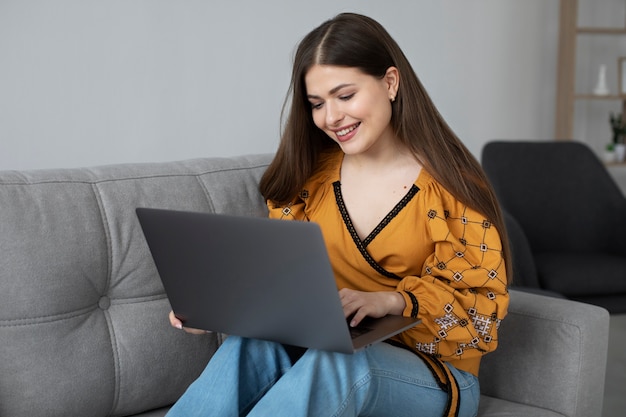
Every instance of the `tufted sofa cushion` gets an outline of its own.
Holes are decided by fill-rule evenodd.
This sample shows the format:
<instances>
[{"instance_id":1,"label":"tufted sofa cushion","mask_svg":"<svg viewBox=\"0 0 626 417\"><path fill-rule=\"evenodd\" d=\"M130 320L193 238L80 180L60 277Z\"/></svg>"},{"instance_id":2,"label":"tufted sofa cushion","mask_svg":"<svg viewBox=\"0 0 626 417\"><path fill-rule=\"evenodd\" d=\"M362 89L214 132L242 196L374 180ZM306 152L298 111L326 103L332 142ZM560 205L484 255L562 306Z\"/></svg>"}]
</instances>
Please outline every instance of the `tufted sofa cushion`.
<instances>
[{"instance_id":1,"label":"tufted sofa cushion","mask_svg":"<svg viewBox=\"0 0 626 417\"><path fill-rule=\"evenodd\" d=\"M15 417L127 416L166 406L176 400L185 388L201 371L221 340L220 335L186 336L167 325L167 313L170 308L133 210L139 206L264 216L267 210L256 187L271 155L253 155L233 158L215 158L152 164L131 164L90 168L17 172L0 172L0 415Z\"/></svg>"}]
</instances>

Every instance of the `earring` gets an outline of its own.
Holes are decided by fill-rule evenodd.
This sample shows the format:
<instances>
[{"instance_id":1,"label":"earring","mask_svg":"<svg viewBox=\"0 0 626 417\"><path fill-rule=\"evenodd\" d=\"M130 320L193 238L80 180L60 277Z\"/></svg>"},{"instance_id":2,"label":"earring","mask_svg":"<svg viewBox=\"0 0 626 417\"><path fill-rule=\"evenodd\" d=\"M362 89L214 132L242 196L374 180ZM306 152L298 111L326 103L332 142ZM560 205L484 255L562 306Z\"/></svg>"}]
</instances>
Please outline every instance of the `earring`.
<instances>
[{"instance_id":1,"label":"earring","mask_svg":"<svg viewBox=\"0 0 626 417\"><path fill-rule=\"evenodd\" d=\"M391 96L390 99L391 102L395 102L395 96Z\"/></svg>"}]
</instances>

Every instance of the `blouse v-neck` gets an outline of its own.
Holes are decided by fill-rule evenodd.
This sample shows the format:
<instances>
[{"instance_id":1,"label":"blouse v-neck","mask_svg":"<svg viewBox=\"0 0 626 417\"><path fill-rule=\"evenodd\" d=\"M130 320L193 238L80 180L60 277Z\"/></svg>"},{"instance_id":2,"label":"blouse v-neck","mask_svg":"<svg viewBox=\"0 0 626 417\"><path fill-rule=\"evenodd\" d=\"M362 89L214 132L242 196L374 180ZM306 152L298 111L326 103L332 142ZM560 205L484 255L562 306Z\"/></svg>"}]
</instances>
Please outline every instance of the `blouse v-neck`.
<instances>
[{"instance_id":1,"label":"blouse v-neck","mask_svg":"<svg viewBox=\"0 0 626 417\"><path fill-rule=\"evenodd\" d=\"M384 228L395 218L417 193L419 189L415 183L410 187L408 191L404 196L378 224L368 235L365 239L361 240L353 224L343 199L343 195L341 189L341 182L339 180L333 182L333 188L338 208L345 224L356 245L361 248L365 249Z\"/></svg>"},{"instance_id":2,"label":"blouse v-neck","mask_svg":"<svg viewBox=\"0 0 626 417\"><path fill-rule=\"evenodd\" d=\"M344 156L342 152L336 160L333 175L333 180L332 184L338 208L344 223L354 242L361 252L365 255L367 247L402 210L415 196L420 188L416 185L424 169L421 169L416 179L405 195L394 206L370 233L362 240L357 233L344 201L341 189L341 169Z\"/></svg>"}]
</instances>

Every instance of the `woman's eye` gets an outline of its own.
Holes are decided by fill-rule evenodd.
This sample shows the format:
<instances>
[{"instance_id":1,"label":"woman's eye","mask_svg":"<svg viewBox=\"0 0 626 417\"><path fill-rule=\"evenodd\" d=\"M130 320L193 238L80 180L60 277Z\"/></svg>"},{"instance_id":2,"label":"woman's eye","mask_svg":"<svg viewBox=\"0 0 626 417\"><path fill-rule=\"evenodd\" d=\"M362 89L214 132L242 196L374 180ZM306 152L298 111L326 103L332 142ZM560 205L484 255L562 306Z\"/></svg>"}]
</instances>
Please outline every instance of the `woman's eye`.
<instances>
[{"instance_id":1,"label":"woman's eye","mask_svg":"<svg viewBox=\"0 0 626 417\"><path fill-rule=\"evenodd\" d=\"M311 103L311 108L314 110L320 109L322 107L323 103Z\"/></svg>"},{"instance_id":2,"label":"woman's eye","mask_svg":"<svg viewBox=\"0 0 626 417\"><path fill-rule=\"evenodd\" d=\"M346 95L345 95L338 97L343 101L347 101L354 97L354 93Z\"/></svg>"}]
</instances>

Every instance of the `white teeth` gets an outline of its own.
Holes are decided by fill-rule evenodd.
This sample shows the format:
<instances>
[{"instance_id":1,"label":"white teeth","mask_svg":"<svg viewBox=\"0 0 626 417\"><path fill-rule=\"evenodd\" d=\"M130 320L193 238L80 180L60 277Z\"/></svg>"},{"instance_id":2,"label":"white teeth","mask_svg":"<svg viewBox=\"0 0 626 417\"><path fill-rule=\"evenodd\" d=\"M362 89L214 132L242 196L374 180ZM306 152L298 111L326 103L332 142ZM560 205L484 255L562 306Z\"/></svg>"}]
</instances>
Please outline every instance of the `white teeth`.
<instances>
[{"instance_id":1,"label":"white teeth","mask_svg":"<svg viewBox=\"0 0 626 417\"><path fill-rule=\"evenodd\" d=\"M337 132L335 133L339 136L344 136L346 135L358 127L358 124L350 127Z\"/></svg>"}]
</instances>

